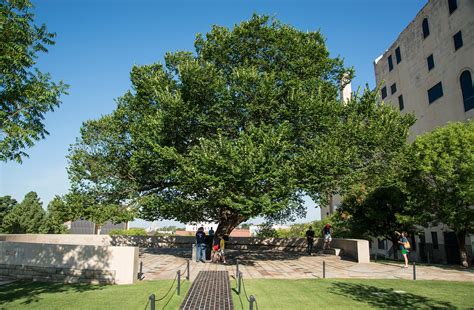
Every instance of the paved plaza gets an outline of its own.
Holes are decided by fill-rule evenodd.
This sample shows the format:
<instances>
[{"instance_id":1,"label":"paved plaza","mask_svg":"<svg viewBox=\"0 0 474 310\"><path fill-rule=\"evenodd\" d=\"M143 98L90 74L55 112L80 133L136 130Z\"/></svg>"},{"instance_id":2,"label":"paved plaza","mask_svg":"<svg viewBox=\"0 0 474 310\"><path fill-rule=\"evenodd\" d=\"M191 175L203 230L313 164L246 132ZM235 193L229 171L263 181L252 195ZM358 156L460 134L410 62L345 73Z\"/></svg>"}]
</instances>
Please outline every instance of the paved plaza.
<instances>
[{"instance_id":1,"label":"paved plaza","mask_svg":"<svg viewBox=\"0 0 474 310\"><path fill-rule=\"evenodd\" d=\"M200 271L227 271L231 275L235 275L237 258L239 263L239 270L243 273L243 277L249 279L300 279L323 278L323 260L326 265L326 278L350 278L373 279L413 279L413 266L406 269L401 268L402 264L392 263L357 263L341 259L337 256L332 255L318 254L311 256L306 256L298 253L275 251L255 252L235 251L227 250L227 265L219 264L190 262L190 277L193 282ZM185 271L187 260L191 258L190 249L141 249L140 261L142 261L145 280L164 279L174 279L178 270ZM420 266L416 265L416 280L440 280L463 281L474 281L474 269L465 269L455 266Z\"/></svg>"}]
</instances>

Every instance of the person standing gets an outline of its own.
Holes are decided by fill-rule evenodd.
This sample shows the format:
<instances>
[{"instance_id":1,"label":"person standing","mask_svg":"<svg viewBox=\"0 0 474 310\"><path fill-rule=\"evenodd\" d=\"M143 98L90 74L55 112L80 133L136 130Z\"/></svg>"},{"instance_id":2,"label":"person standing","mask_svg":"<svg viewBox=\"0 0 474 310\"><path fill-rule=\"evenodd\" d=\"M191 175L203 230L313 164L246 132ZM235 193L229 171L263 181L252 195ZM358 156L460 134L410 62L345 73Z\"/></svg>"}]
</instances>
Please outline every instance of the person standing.
<instances>
[{"instance_id":1,"label":"person standing","mask_svg":"<svg viewBox=\"0 0 474 310\"><path fill-rule=\"evenodd\" d=\"M225 251L225 239L223 235L220 235L219 238L220 238L219 245L219 250L221 258L222 263L225 264L226 264Z\"/></svg>"},{"instance_id":2,"label":"person standing","mask_svg":"<svg viewBox=\"0 0 474 310\"><path fill-rule=\"evenodd\" d=\"M324 243L323 250L328 249L330 249L330 244L332 240L332 229L330 224L328 222L323 229L323 233Z\"/></svg>"},{"instance_id":3,"label":"person standing","mask_svg":"<svg viewBox=\"0 0 474 310\"><path fill-rule=\"evenodd\" d=\"M204 263L205 263L206 255L206 235L203 227L200 227L196 233L196 261L200 261Z\"/></svg>"},{"instance_id":4,"label":"person standing","mask_svg":"<svg viewBox=\"0 0 474 310\"><path fill-rule=\"evenodd\" d=\"M312 255L312 251L314 240L314 235L315 235L314 231L313 231L311 226L308 227L310 228L306 231L307 245L307 253L308 255Z\"/></svg>"},{"instance_id":5,"label":"person standing","mask_svg":"<svg viewBox=\"0 0 474 310\"><path fill-rule=\"evenodd\" d=\"M400 245L400 249L402 254L404 258L405 264L403 267L404 268L408 268L408 256L410 245L410 244L407 238L407 234L406 232L402 232L400 239L399 238L398 242Z\"/></svg>"}]
</instances>

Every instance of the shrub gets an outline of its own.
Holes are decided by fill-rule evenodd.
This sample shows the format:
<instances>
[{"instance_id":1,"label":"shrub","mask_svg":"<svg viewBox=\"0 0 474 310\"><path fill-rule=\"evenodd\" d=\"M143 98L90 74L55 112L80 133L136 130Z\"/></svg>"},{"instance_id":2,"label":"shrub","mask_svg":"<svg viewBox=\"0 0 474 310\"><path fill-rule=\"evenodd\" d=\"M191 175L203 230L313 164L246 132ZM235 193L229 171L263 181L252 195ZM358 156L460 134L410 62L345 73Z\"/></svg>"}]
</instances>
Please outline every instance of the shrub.
<instances>
[{"instance_id":1,"label":"shrub","mask_svg":"<svg viewBox=\"0 0 474 310\"><path fill-rule=\"evenodd\" d=\"M144 228L131 228L127 230L119 229L114 229L109 232L109 235L115 235L134 236L147 236L147 233Z\"/></svg>"}]
</instances>

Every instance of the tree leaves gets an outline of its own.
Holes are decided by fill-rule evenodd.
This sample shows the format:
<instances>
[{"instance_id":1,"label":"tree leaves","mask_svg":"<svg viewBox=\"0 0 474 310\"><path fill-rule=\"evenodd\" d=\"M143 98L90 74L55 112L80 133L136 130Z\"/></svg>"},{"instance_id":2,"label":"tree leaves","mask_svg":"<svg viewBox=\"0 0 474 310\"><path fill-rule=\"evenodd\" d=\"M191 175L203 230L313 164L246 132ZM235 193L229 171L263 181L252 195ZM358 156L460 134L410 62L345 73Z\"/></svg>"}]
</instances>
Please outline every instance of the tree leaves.
<instances>
[{"instance_id":1,"label":"tree leaves","mask_svg":"<svg viewBox=\"0 0 474 310\"><path fill-rule=\"evenodd\" d=\"M33 24L33 14L28 11L32 6L28 0L11 1L1 0L0 5L0 148L0 161L14 160L21 163L22 159L27 155L25 149L33 146L36 141L43 139L48 133L45 128L43 121L45 113L52 111L60 105L59 95L66 94L68 86L61 81L57 83L52 82L49 74L42 74L35 66L38 52L47 52L46 45L53 45L55 34L47 32L45 25L37 26Z\"/></svg>"},{"instance_id":2,"label":"tree leaves","mask_svg":"<svg viewBox=\"0 0 474 310\"><path fill-rule=\"evenodd\" d=\"M74 188L103 202L140 207L140 216L151 221L160 218L184 221L218 221L225 224L227 233L242 221L258 215L281 219L288 219L305 212L301 197L305 192L318 202L330 192L342 192L356 181L371 180L375 183L391 170L398 153L405 143L408 128L414 121L413 116L404 116L390 107L377 104L376 93L367 90L344 105L337 97L343 76L345 84L353 74L352 70L344 67L341 58L330 58L322 35L318 32L303 32L265 16L255 16L230 30L216 25L206 36L198 35L195 43L196 53L185 52L167 53L164 64L155 64L133 68L131 74L132 90L118 100L118 107L112 114L84 124L80 139L71 147L69 172Z\"/></svg>"}]
</instances>

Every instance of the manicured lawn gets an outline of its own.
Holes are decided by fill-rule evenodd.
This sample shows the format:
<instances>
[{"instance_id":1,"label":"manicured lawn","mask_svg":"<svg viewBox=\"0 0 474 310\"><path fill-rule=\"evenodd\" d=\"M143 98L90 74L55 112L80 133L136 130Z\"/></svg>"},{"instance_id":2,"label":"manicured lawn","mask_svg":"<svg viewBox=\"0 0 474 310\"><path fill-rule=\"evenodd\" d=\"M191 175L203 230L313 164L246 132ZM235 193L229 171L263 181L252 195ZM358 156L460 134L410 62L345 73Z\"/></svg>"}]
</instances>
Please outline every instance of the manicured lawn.
<instances>
[{"instance_id":1,"label":"manicured lawn","mask_svg":"<svg viewBox=\"0 0 474 310\"><path fill-rule=\"evenodd\" d=\"M382 308L398 308L402 309L413 308L474 308L474 283L470 282L426 281L392 280L364 280L328 279L294 280L254 280L244 279L247 296L255 295L259 309L325 309ZM248 309L248 303L242 288L241 296L237 295L234 290L233 297L235 309ZM234 280L231 287L235 287Z\"/></svg>"},{"instance_id":2,"label":"manicured lawn","mask_svg":"<svg viewBox=\"0 0 474 310\"><path fill-rule=\"evenodd\" d=\"M300 280L256 280L244 279L245 288L248 295L255 295L259 309L312 309L323 308L327 309L342 308L346 309L351 308L474 308L474 282L422 281L396 280L362 280L322 279ZM172 282L167 280L161 281L145 281L132 285L99 286L95 285L68 285L44 283L34 283L18 282L8 285L0 286L0 309L139 309L145 309L149 295L153 293L159 298L167 292ZM189 288L188 282L184 281L180 297L175 294L175 286L165 299L156 303L156 309L178 309ZM248 309L248 303L245 299L243 288L240 296L233 292L234 309ZM231 286L235 289L235 281L231 280Z\"/></svg>"},{"instance_id":3,"label":"manicured lawn","mask_svg":"<svg viewBox=\"0 0 474 310\"><path fill-rule=\"evenodd\" d=\"M166 294L173 281L169 280L161 281L145 281L132 285L109 285L105 286L93 285L69 285L45 283L37 283L17 282L7 285L0 286L0 309L88 309L145 309L150 294L154 293L157 299ZM156 303L156 309L178 309L186 294L189 288L188 282L182 280L181 296L176 296L176 284L165 299ZM149 305L147 309L151 309Z\"/></svg>"}]
</instances>

